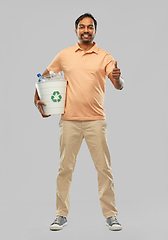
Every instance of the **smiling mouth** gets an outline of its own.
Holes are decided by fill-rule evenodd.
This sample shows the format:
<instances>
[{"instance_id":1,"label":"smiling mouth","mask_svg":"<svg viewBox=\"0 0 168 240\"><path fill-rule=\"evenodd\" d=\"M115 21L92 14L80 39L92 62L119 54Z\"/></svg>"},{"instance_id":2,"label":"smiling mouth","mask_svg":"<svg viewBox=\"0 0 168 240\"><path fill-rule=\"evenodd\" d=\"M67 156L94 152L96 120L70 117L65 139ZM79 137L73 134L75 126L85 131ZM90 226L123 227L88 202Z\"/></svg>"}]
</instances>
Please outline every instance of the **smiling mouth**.
<instances>
[{"instance_id":1,"label":"smiling mouth","mask_svg":"<svg viewBox=\"0 0 168 240\"><path fill-rule=\"evenodd\" d=\"M92 35L86 34L82 34L82 37L87 38L88 38Z\"/></svg>"}]
</instances>

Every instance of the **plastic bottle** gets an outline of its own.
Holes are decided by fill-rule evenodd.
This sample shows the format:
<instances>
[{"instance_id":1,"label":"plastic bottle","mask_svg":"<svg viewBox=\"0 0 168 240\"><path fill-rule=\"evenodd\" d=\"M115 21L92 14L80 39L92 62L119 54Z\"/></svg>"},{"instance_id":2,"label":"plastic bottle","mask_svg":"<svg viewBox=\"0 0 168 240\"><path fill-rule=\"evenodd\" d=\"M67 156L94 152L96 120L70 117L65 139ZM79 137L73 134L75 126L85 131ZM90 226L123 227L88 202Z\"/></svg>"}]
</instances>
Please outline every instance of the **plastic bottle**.
<instances>
[{"instance_id":1,"label":"plastic bottle","mask_svg":"<svg viewBox=\"0 0 168 240\"><path fill-rule=\"evenodd\" d=\"M39 82L44 82L45 81L44 77L42 77L40 73L38 75L37 73L38 81Z\"/></svg>"},{"instance_id":2,"label":"plastic bottle","mask_svg":"<svg viewBox=\"0 0 168 240\"><path fill-rule=\"evenodd\" d=\"M53 77L54 73L55 72L51 71L49 72L51 79Z\"/></svg>"}]
</instances>

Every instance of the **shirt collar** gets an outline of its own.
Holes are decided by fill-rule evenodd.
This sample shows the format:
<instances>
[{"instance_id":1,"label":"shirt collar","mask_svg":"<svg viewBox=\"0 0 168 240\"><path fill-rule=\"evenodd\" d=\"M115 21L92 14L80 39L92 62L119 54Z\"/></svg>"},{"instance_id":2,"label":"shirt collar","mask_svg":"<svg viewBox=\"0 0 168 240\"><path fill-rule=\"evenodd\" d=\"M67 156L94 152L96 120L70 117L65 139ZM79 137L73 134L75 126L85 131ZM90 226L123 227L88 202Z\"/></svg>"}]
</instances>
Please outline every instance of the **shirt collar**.
<instances>
[{"instance_id":1,"label":"shirt collar","mask_svg":"<svg viewBox=\"0 0 168 240\"><path fill-rule=\"evenodd\" d=\"M98 54L99 49L96 43L95 44L95 41L93 46L89 51L88 49L87 53L92 53L93 52L97 54ZM83 51L82 47L81 49L78 43L76 43L75 48L75 52L79 51L77 50L82 50Z\"/></svg>"}]
</instances>

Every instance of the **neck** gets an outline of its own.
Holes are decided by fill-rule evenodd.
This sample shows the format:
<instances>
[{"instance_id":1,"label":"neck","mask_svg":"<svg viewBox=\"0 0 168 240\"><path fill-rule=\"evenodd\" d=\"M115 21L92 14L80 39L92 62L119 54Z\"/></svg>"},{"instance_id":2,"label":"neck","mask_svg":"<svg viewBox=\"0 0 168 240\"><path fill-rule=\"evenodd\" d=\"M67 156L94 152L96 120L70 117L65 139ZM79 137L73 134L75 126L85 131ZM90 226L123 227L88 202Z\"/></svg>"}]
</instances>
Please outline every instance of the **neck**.
<instances>
[{"instance_id":1,"label":"neck","mask_svg":"<svg viewBox=\"0 0 168 240\"><path fill-rule=\"evenodd\" d=\"M78 43L80 47L81 48L85 51L87 51L91 49L94 45L95 43L94 42L86 43L78 42Z\"/></svg>"}]
</instances>

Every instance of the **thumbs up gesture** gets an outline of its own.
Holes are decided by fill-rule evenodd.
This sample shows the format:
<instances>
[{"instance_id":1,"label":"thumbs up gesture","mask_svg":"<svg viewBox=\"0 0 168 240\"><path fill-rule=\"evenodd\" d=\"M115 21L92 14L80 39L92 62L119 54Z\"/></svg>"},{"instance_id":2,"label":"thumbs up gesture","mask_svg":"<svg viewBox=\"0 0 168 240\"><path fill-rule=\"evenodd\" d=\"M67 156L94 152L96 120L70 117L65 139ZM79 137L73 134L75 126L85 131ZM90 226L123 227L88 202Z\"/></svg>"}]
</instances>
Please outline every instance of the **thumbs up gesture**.
<instances>
[{"instance_id":1,"label":"thumbs up gesture","mask_svg":"<svg viewBox=\"0 0 168 240\"><path fill-rule=\"evenodd\" d=\"M112 72L112 75L113 79L118 80L121 74L120 70L117 66L117 61L115 61L114 64L114 68Z\"/></svg>"}]
</instances>

